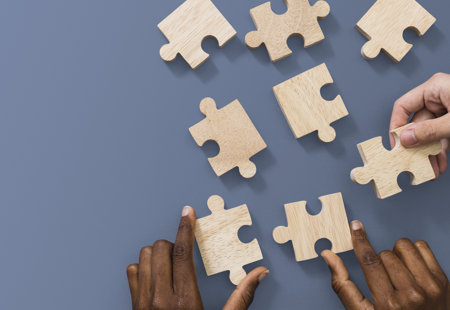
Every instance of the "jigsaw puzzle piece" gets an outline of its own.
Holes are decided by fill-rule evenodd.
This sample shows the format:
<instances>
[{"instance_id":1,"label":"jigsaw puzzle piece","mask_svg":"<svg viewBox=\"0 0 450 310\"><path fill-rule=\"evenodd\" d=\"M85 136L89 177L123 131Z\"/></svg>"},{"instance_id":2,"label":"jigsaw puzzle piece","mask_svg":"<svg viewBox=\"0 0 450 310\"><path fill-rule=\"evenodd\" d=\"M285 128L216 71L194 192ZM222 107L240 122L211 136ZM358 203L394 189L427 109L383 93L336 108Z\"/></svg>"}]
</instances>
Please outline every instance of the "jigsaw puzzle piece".
<instances>
[{"instance_id":1,"label":"jigsaw puzzle piece","mask_svg":"<svg viewBox=\"0 0 450 310\"><path fill-rule=\"evenodd\" d=\"M257 48L264 43L271 59L274 62L279 60L291 54L292 52L288 46L286 41L280 34L286 31L282 28L287 28L288 26L281 22L281 17L273 14L270 2L266 2L250 10L251 15L255 25L258 30L250 32L245 36L245 42L247 46L254 49ZM270 33L275 32L276 26L278 26L279 35L272 38ZM271 16L270 20L272 24L267 24L267 16ZM271 40L267 40L270 36ZM277 25L273 27L271 27L272 25Z\"/></svg>"},{"instance_id":2,"label":"jigsaw puzzle piece","mask_svg":"<svg viewBox=\"0 0 450 310\"><path fill-rule=\"evenodd\" d=\"M338 253L348 251L353 249L349 226L341 193L330 194L319 198L322 204L322 211L317 215L310 215L306 209L306 201L295 202L285 205L285 209L288 227L280 226L275 228L273 232L273 238L278 244L283 244L291 240L294 249L296 261L302 261L312 259L318 257L314 247L316 242L320 239L325 238L329 240L332 244L331 251Z\"/></svg>"},{"instance_id":3,"label":"jigsaw puzzle piece","mask_svg":"<svg viewBox=\"0 0 450 310\"><path fill-rule=\"evenodd\" d=\"M418 36L422 36L434 23L437 20L419 4L414 0L377 0L374 4L355 26L369 41L362 46L362 56L368 59L374 59L383 49L393 61L398 62L407 54L413 45L404 41L403 36L404 30L410 28L414 29Z\"/></svg>"},{"instance_id":4,"label":"jigsaw puzzle piece","mask_svg":"<svg viewBox=\"0 0 450 310\"><path fill-rule=\"evenodd\" d=\"M264 3L250 10L250 14L253 20L257 30L248 33L245 38L246 45L251 48L256 48L264 43L272 61L275 62L284 58L292 54L292 50L288 47L287 42L288 38L293 35L300 35L303 39L305 48L320 42L325 38L318 22L318 18L324 18L329 14L330 8L327 2L321 0L316 2L312 7L307 0L284 0L287 6L287 12L281 15L277 14L272 11L270 2Z\"/></svg>"},{"instance_id":5,"label":"jigsaw puzzle piece","mask_svg":"<svg viewBox=\"0 0 450 310\"><path fill-rule=\"evenodd\" d=\"M220 150L218 155L208 159L216 175L220 176L232 169L238 167L240 174L246 178L250 178L254 176L256 172L256 165L249 159L254 155L266 148L266 144L251 121L241 104L236 100L221 109L218 109L214 100L210 98L204 98L200 104L200 110L206 117L204 120L189 128L190 133L198 145L202 146L206 141L213 140L218 143Z\"/></svg>"},{"instance_id":6,"label":"jigsaw puzzle piece","mask_svg":"<svg viewBox=\"0 0 450 310\"><path fill-rule=\"evenodd\" d=\"M397 181L399 173L408 172L411 178L411 185L418 185L436 178L428 156L440 154L442 146L440 141L412 148L406 148L401 145L400 138L400 133L412 124L409 124L396 129L391 132L395 139L396 143L393 149L389 151L384 148L381 137L376 137L364 142L358 144L358 149L364 163L363 167L354 168L351 172L351 179L358 184L365 184L371 182L378 198L383 199L401 192L402 190L399 186Z\"/></svg>"},{"instance_id":7,"label":"jigsaw puzzle piece","mask_svg":"<svg viewBox=\"0 0 450 310\"><path fill-rule=\"evenodd\" d=\"M357 146L363 160L364 166L356 168L351 171L351 179L358 184L366 184L372 181L377 195L383 197L389 194L389 196L402 191L398 184L397 179L399 172L394 169L386 169L383 173L379 173L380 165L383 165L383 160L391 156L389 151L385 149L382 143L382 137L376 137L359 144ZM384 184L384 185L380 192L374 184ZM385 192L385 189L389 189L389 193Z\"/></svg>"},{"instance_id":8,"label":"jigsaw puzzle piece","mask_svg":"<svg viewBox=\"0 0 450 310\"><path fill-rule=\"evenodd\" d=\"M322 87L328 84L332 84L333 80L325 64L320 65L304 72L278 85L273 87L274 93L295 137L299 138L318 130L318 136L321 141L326 142L330 142L335 139L336 133L334 129L330 124L348 115L348 112L340 95L331 101L324 100L321 95L320 91Z\"/></svg>"},{"instance_id":9,"label":"jigsaw puzzle piece","mask_svg":"<svg viewBox=\"0 0 450 310\"><path fill-rule=\"evenodd\" d=\"M176 57L178 53L188 62L192 69L196 69L199 66L209 57L208 53L204 52L201 46L203 40L207 37L215 37L221 47L234 37L237 33L234 29L210 0L187 0L160 23L159 22L158 27L168 40L168 44L162 46L159 53L164 61L173 61Z\"/></svg>"},{"instance_id":10,"label":"jigsaw puzzle piece","mask_svg":"<svg viewBox=\"0 0 450 310\"><path fill-rule=\"evenodd\" d=\"M230 281L236 285L247 275L242 266L261 260L263 258L258 241L255 239L248 243L242 243L238 237L238 231L243 226L252 226L252 221L246 204L230 209L224 209L224 201L220 196L214 195L209 198L207 203L212 215L210 215L196 220L195 235L205 267L208 276L225 271L230 271Z\"/></svg>"}]
</instances>

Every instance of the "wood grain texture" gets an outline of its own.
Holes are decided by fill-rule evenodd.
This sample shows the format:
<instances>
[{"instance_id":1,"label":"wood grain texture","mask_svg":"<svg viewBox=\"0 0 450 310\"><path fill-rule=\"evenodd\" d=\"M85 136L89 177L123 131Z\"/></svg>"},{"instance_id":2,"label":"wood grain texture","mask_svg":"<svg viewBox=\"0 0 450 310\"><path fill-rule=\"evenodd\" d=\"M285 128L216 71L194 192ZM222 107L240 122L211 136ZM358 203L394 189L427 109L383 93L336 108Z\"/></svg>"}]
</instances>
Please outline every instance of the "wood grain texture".
<instances>
[{"instance_id":1,"label":"wood grain texture","mask_svg":"<svg viewBox=\"0 0 450 310\"><path fill-rule=\"evenodd\" d=\"M219 196L215 195L210 197L207 202L208 207L211 211L211 215L196 220L195 235L205 267L208 276L225 271L230 271L230 281L236 285L247 275L242 266L261 260L263 258L258 241L255 239L248 243L242 243L238 237L238 230L243 226L249 226L253 224L246 204L230 209L224 209L224 200Z\"/></svg>"},{"instance_id":2,"label":"wood grain texture","mask_svg":"<svg viewBox=\"0 0 450 310\"><path fill-rule=\"evenodd\" d=\"M324 238L328 239L332 244L331 251L338 253L348 251L353 249L348 221L341 192L329 195L318 198L322 204L322 211L317 215L310 215L306 209L306 201L290 203L285 205L285 209L288 227L281 226L277 227L273 230L273 238L277 243L282 244L291 240L294 249L296 261L302 261L312 259L318 257L314 247L317 240Z\"/></svg>"},{"instance_id":3,"label":"wood grain texture","mask_svg":"<svg viewBox=\"0 0 450 310\"><path fill-rule=\"evenodd\" d=\"M273 88L275 95L295 137L298 138L318 130L318 138L324 142L330 142L335 139L336 133L330 124L348 115L348 112L340 95L331 101L324 100L320 93L321 88L325 85L333 83L333 80L325 64L320 65L304 72L274 87Z\"/></svg>"},{"instance_id":4,"label":"wood grain texture","mask_svg":"<svg viewBox=\"0 0 450 310\"><path fill-rule=\"evenodd\" d=\"M412 185L418 185L431 180L435 178L435 174L430 162L429 156L439 154L442 149L442 146L440 141L425 145L411 148L406 148L401 145L399 137L402 131L412 124L409 124L392 131L392 133L397 143L391 151L386 150L382 143L382 137L376 137L362 143L358 144L358 149L363 160L365 166L356 168L351 171L351 179L358 184L366 184L371 181L378 198L383 199L396 194L402 191L397 182L398 175L406 170L410 175Z\"/></svg>"},{"instance_id":5,"label":"wood grain texture","mask_svg":"<svg viewBox=\"0 0 450 310\"><path fill-rule=\"evenodd\" d=\"M173 61L176 57L178 53L188 62L192 69L195 69L203 63L210 55L204 52L201 46L203 39L207 37L216 37L220 48L236 35L236 31L229 23L210 0L187 0L157 26L170 43L161 47L160 52L161 57L166 61Z\"/></svg>"},{"instance_id":6,"label":"wood grain texture","mask_svg":"<svg viewBox=\"0 0 450 310\"><path fill-rule=\"evenodd\" d=\"M297 35L303 38L305 48L320 42L325 38L318 22L318 18L324 18L329 14L330 8L327 2L323 1L317 1L312 7L307 0L284 0L288 9L286 13L281 15L277 14L272 11L270 2L265 3L250 10L250 14L253 20L257 30L248 33L245 38L246 45L252 48L256 48L264 43L273 62L277 61L290 55L292 52L287 44L288 38L292 35Z\"/></svg>"},{"instance_id":7,"label":"wood grain texture","mask_svg":"<svg viewBox=\"0 0 450 310\"><path fill-rule=\"evenodd\" d=\"M404 41L403 36L404 29L410 28L414 29L418 36L422 36L434 23L437 20L419 4L414 0L377 0L374 4L355 26L369 41L361 49L362 56L368 59L374 59L382 50L395 62L399 62L409 51L413 45Z\"/></svg>"},{"instance_id":8,"label":"wood grain texture","mask_svg":"<svg viewBox=\"0 0 450 310\"><path fill-rule=\"evenodd\" d=\"M220 148L220 153L216 156L208 159L213 169L218 176L222 175L233 168L238 167L241 175L246 178L250 178L254 176L256 172L256 165L249 159L262 150L266 148L266 144L251 121L241 104L236 100L221 109L217 109L215 101L210 98L204 98L200 104L200 110L207 118L189 128L190 133L198 145L202 146L206 141L213 140L217 142Z\"/></svg>"}]
</instances>

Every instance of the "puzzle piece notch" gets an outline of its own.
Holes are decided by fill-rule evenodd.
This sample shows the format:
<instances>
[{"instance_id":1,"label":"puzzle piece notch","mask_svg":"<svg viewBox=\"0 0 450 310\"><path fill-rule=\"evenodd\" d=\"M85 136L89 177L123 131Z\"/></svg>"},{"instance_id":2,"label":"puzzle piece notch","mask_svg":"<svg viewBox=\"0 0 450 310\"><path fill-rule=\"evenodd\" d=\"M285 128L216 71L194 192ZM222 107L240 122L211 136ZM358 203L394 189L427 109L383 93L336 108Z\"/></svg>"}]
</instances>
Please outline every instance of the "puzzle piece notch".
<instances>
[{"instance_id":1,"label":"puzzle piece notch","mask_svg":"<svg viewBox=\"0 0 450 310\"><path fill-rule=\"evenodd\" d=\"M285 205L285 209L288 226L282 226L276 227L273 231L273 238L277 243L282 244L291 240L294 249L296 261L302 261L312 259L318 257L314 247L316 242L320 239L325 238L329 240L332 244L332 251L336 253L344 252L353 249L349 227L341 192L329 195L318 197L322 204L322 211L317 215L310 215L306 209L306 201L295 202Z\"/></svg>"},{"instance_id":2,"label":"puzzle piece notch","mask_svg":"<svg viewBox=\"0 0 450 310\"><path fill-rule=\"evenodd\" d=\"M210 57L208 53L204 52L201 46L203 40L208 37L214 37L218 42L219 47L223 46L237 34L234 29L210 0L187 0L182 4L171 14L158 24L158 27L168 40L170 42L162 46L160 50L160 55L163 60L168 61L173 61L179 53L188 62L192 69L195 69Z\"/></svg>"},{"instance_id":3,"label":"puzzle piece notch","mask_svg":"<svg viewBox=\"0 0 450 310\"><path fill-rule=\"evenodd\" d=\"M330 101L323 99L320 92L321 88L326 85L334 83L325 62L292 78L273 87L273 91L293 133L297 139L318 130L318 136L321 141L326 142L330 142L334 140L336 136L336 132L330 124L348 115L349 114L340 95Z\"/></svg>"},{"instance_id":4,"label":"puzzle piece notch","mask_svg":"<svg viewBox=\"0 0 450 310\"><path fill-rule=\"evenodd\" d=\"M248 243L243 243L239 240L238 233L239 229L243 226L252 226L252 221L246 204L230 209L225 209L224 199L217 195L213 195L208 199L207 204L210 211L211 215L196 220L195 235L205 267L208 276L225 271L230 271L230 281L237 286L246 275L243 266L262 259L263 257L257 240L255 239Z\"/></svg>"},{"instance_id":5,"label":"puzzle piece notch","mask_svg":"<svg viewBox=\"0 0 450 310\"><path fill-rule=\"evenodd\" d=\"M391 132L395 139L396 144L391 151L386 150L383 145L381 137L376 137L358 144L358 149L364 163L363 167L354 168L351 172L351 179L358 184L365 184L371 182L378 198L383 199L401 192L402 190L399 186L397 181L399 173L406 172L410 175L411 181L411 185L419 185L435 178L435 174L428 156L440 154L443 145L439 141L428 144L410 148L403 147L400 141L401 132L413 124L412 123L396 129Z\"/></svg>"},{"instance_id":6,"label":"puzzle piece notch","mask_svg":"<svg viewBox=\"0 0 450 310\"><path fill-rule=\"evenodd\" d=\"M238 100L234 101L221 109L217 109L215 101L211 98L204 98L200 104L200 111L204 114L206 118L195 125L189 128L191 134L198 145L201 146L207 141L213 140L218 143L220 150L218 155L208 159L216 175L220 176L232 169L238 167L240 174L245 178L252 178L256 173L256 165L249 159L253 156L267 147L265 143Z\"/></svg>"},{"instance_id":7,"label":"puzzle piece notch","mask_svg":"<svg viewBox=\"0 0 450 310\"><path fill-rule=\"evenodd\" d=\"M284 0L287 6L287 13L279 15L273 12L270 2L264 3L250 10L250 14L257 29L248 33L245 38L246 45L251 48L255 49L264 43L267 49L272 62L280 60L292 54L292 50L288 47L287 42L288 38L293 35L297 35L303 38L305 48L320 42L325 38L317 19L328 17L330 10L328 3L322 0L317 1L312 7L307 0Z\"/></svg>"},{"instance_id":8,"label":"puzzle piece notch","mask_svg":"<svg viewBox=\"0 0 450 310\"><path fill-rule=\"evenodd\" d=\"M399 62L409 51L413 45L406 42L403 38L403 32L407 29L413 29L419 37L426 33L429 28L433 25L436 19L419 4L414 0L377 0L368 11L355 26L369 41L364 44L361 50L362 56L367 59L374 59L382 50L395 62Z\"/></svg>"}]
</instances>

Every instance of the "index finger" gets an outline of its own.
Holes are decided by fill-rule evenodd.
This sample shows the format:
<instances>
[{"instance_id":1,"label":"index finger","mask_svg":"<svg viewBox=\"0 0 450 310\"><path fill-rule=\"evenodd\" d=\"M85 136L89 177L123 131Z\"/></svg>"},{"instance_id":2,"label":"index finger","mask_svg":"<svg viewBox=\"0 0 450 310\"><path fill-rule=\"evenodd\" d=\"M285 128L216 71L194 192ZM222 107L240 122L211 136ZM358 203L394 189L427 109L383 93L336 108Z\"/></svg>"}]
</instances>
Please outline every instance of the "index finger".
<instances>
[{"instance_id":1,"label":"index finger","mask_svg":"<svg viewBox=\"0 0 450 310\"><path fill-rule=\"evenodd\" d=\"M183 209L178 230L177 235L172 254L173 268L173 283L175 292L184 292L187 290L191 290L197 286L195 267L193 258L194 231L196 218L194 208L186 206Z\"/></svg>"},{"instance_id":2,"label":"index finger","mask_svg":"<svg viewBox=\"0 0 450 310\"><path fill-rule=\"evenodd\" d=\"M359 262L365 277L367 283L373 297L378 296L388 296L392 293L394 289L389 277L381 260L371 245L368 239L364 228L361 222L357 221L353 221L350 225L354 250L356 256Z\"/></svg>"},{"instance_id":3,"label":"index finger","mask_svg":"<svg viewBox=\"0 0 450 310\"><path fill-rule=\"evenodd\" d=\"M321 255L324 259L328 265L332 276L332 287L335 292L338 296L345 308L349 310L370 309L372 305L370 301L365 298L357 286L350 279L348 271L340 257L334 253L328 250L326 250L321 253Z\"/></svg>"},{"instance_id":4,"label":"index finger","mask_svg":"<svg viewBox=\"0 0 450 310\"><path fill-rule=\"evenodd\" d=\"M390 131L407 124L409 119L411 115L423 109L425 105L424 100L424 91L427 86L427 81L425 83L415 88L404 95L397 100L394 105L391 117L390 126Z\"/></svg>"}]
</instances>

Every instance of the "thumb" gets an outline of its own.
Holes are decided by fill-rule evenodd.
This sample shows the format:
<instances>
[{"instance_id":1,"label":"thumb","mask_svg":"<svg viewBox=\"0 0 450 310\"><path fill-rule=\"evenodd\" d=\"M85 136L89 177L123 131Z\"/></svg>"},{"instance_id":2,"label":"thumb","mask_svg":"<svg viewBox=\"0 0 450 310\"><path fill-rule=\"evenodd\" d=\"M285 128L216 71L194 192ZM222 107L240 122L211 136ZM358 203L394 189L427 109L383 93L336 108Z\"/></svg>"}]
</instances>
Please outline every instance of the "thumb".
<instances>
[{"instance_id":1,"label":"thumb","mask_svg":"<svg viewBox=\"0 0 450 310\"><path fill-rule=\"evenodd\" d=\"M223 308L223 310L243 310L248 309L253 300L256 289L261 281L269 274L269 270L264 267L257 267L248 274L239 284L232 294Z\"/></svg>"},{"instance_id":2,"label":"thumb","mask_svg":"<svg viewBox=\"0 0 450 310\"><path fill-rule=\"evenodd\" d=\"M403 146L408 147L412 147L441 140L442 139L450 137L450 114L446 114L443 116L435 119L427 120L417 123L413 124L401 132L400 140Z\"/></svg>"}]
</instances>

